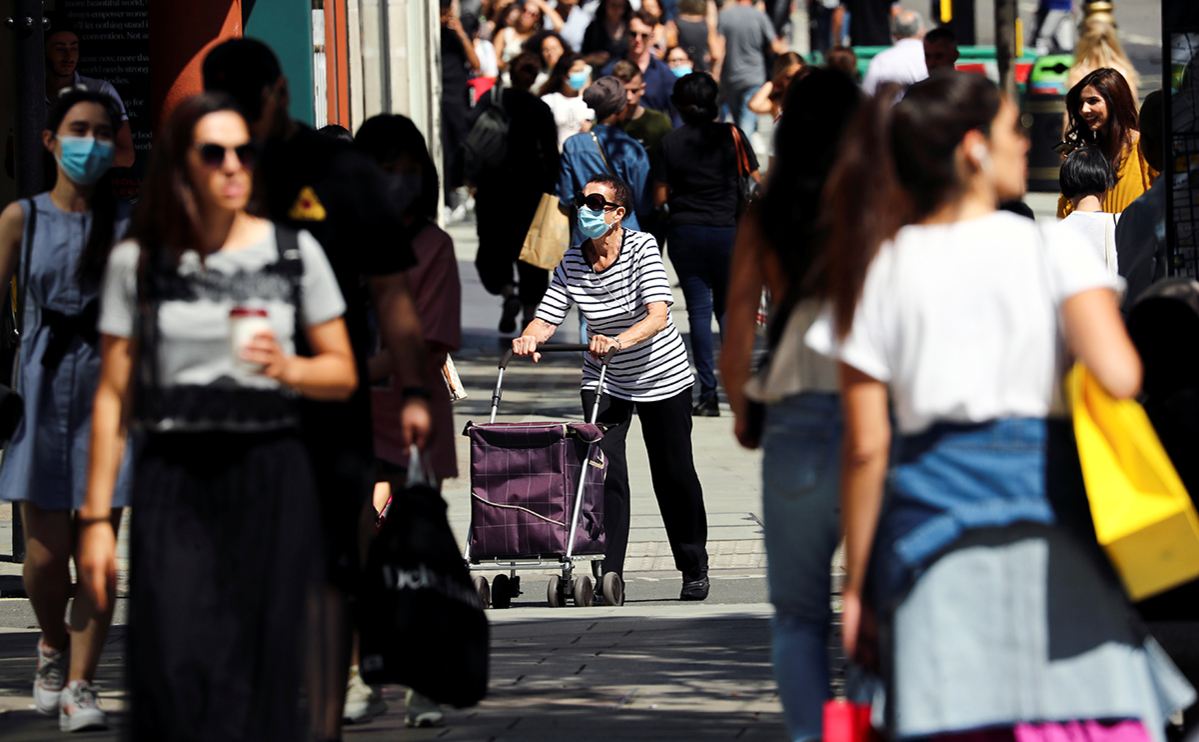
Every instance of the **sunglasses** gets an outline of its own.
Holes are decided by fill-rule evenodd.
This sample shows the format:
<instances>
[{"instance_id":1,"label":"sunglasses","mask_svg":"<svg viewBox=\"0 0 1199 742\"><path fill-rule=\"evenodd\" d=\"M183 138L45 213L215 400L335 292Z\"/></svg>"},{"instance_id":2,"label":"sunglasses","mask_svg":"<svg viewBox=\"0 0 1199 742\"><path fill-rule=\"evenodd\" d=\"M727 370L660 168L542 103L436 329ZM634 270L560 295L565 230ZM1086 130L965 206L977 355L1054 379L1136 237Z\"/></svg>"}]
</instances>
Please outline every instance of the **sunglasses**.
<instances>
[{"instance_id":1,"label":"sunglasses","mask_svg":"<svg viewBox=\"0 0 1199 742\"><path fill-rule=\"evenodd\" d=\"M574 205L578 208L587 208L594 211L601 211L610 208L617 208L621 205L607 201L601 194L596 193L585 195L581 192L576 194L574 201Z\"/></svg>"},{"instance_id":2,"label":"sunglasses","mask_svg":"<svg viewBox=\"0 0 1199 742\"><path fill-rule=\"evenodd\" d=\"M232 150L238 160L242 166L248 168L253 166L256 158L256 149L252 143L247 143L233 147L227 147L217 144L197 142L195 146L203 163L210 167L219 167L225 162L228 151Z\"/></svg>"}]
</instances>

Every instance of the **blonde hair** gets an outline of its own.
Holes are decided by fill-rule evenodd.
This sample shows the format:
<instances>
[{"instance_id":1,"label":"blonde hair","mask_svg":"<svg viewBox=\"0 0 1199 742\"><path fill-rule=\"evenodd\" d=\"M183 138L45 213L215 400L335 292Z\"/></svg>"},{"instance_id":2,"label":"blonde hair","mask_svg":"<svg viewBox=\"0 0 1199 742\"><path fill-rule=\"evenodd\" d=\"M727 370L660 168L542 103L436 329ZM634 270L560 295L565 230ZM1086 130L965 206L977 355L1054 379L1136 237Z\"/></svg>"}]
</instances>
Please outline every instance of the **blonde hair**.
<instances>
[{"instance_id":1,"label":"blonde hair","mask_svg":"<svg viewBox=\"0 0 1199 742\"><path fill-rule=\"evenodd\" d=\"M1096 69L1107 68L1115 69L1124 76L1136 98L1140 80L1132 63L1124 52L1115 26L1098 18L1090 18L1083 23L1074 53L1075 61L1068 77L1068 85L1071 87L1088 74Z\"/></svg>"}]
</instances>

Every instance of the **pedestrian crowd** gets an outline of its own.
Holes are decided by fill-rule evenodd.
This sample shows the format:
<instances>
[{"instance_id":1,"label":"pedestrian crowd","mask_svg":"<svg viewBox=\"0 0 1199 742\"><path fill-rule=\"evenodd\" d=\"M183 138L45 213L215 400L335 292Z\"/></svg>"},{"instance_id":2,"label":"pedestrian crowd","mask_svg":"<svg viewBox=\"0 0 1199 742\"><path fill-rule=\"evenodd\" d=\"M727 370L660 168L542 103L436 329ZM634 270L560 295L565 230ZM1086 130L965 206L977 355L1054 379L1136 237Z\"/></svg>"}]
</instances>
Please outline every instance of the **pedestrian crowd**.
<instances>
[{"instance_id":1,"label":"pedestrian crowd","mask_svg":"<svg viewBox=\"0 0 1199 742\"><path fill-rule=\"evenodd\" d=\"M788 50L789 4L690 0L442 0L442 162L410 118L384 113L357 128L313 130L289 117L290 83L271 49L253 38L221 42L203 60L204 92L175 106L156 138L145 190L131 213L102 184L123 155L128 126L112 87L71 74L72 31L49 32L46 149L55 162L49 189L0 213L0 281L17 277L13 321L21 337L15 384L27 405L0 466L0 497L20 502L27 542L24 582L41 628L33 690L36 708L69 732L106 726L93 681L116 603L118 527L131 507L128 666L131 739L341 739L342 723L365 721L387 708L363 674L351 607L375 527L404 489L414 449L436 479L458 476L448 363L461 344L461 287L452 239L437 223L473 201L479 240L475 266L485 290L498 298L501 344L534 359L576 309L583 344L581 408L602 426L604 555L598 571L623 579L632 500L626 439L636 413L683 600L706 600L711 590L704 495L692 448L693 416L720 416L722 387L738 443L762 450L762 519L774 616L772 661L791 740L819 740L830 690L830 561L843 543L842 636L857 678L850 694L874 700L873 722L888 738L1165 742L1168 719L1197 700L1192 685L1138 620L1095 535L1062 385L1074 359L1115 399L1136 398L1146 373L1121 313L1165 272L1161 92L1138 105L1135 76L1110 27L1083 28L1063 122L1060 223L1046 226L1019 214L1029 152L1016 105L984 77L955 71L957 37L909 10L887 15L893 46L874 56L861 80L841 27L877 23L823 0L808 3L826 54L821 67ZM1038 44L1073 44L1052 1L1033 32ZM438 703L409 691L405 719L412 727L443 723ZM524 259L532 236L559 235L552 270ZM668 260L687 304L687 334L675 326ZM761 115L775 121L766 169L753 142ZM71 558L80 580L72 602Z\"/></svg>"}]
</instances>

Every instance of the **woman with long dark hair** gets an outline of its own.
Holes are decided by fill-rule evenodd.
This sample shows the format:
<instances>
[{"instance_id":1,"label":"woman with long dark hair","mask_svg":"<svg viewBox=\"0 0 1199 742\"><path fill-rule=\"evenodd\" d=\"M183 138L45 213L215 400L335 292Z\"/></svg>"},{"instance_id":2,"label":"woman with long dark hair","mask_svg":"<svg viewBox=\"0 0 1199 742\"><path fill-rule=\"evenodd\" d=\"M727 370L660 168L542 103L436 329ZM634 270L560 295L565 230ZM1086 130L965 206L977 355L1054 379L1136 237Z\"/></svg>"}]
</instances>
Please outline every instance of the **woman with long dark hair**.
<instances>
[{"instance_id":1,"label":"woman with long dark hair","mask_svg":"<svg viewBox=\"0 0 1199 742\"><path fill-rule=\"evenodd\" d=\"M1117 183L1104 200L1103 211L1112 214L1120 213L1150 187L1157 174L1146 162L1137 144L1139 139L1137 103L1123 75L1114 69L1104 68L1090 73L1069 90L1066 97L1068 123L1065 138L1068 143L1093 146L1101 150L1117 174ZM1062 218L1073 210L1064 196L1059 202L1058 217Z\"/></svg>"},{"instance_id":2,"label":"woman with long dark hair","mask_svg":"<svg viewBox=\"0 0 1199 742\"><path fill-rule=\"evenodd\" d=\"M818 226L820 193L834 160L843 133L860 101L860 89L839 71L819 69L792 85L776 134L778 154L760 210L754 207L741 221L733 256L721 369L738 439L746 448L762 447L762 513L770 598L775 608L773 623L773 666L792 742L820 738L822 727L822 704L831 696L827 648L831 619L829 584L830 562L840 536L837 517L838 467L840 460L841 415L835 363L803 346L803 336L819 313L823 273L816 267L823 242ZM770 312L769 359L750 381L760 296L765 285L774 301ZM748 394L765 408L751 415Z\"/></svg>"},{"instance_id":3,"label":"woman with long dark hair","mask_svg":"<svg viewBox=\"0 0 1199 742\"><path fill-rule=\"evenodd\" d=\"M711 321L714 313L723 332L725 320L725 304L740 199L739 152L744 152L751 175L760 182L756 157L747 137L736 125L717 122L719 107L717 82L707 73L693 73L677 81L671 98L685 124L664 137L651 174L655 206L670 205L667 235L670 256L686 299L693 357L699 382L699 393L693 413L702 416L719 416Z\"/></svg>"},{"instance_id":4,"label":"woman with long dark hair","mask_svg":"<svg viewBox=\"0 0 1199 742\"><path fill-rule=\"evenodd\" d=\"M888 89L863 107L850 130L826 191L830 315L809 330L807 343L838 358L845 430L840 490L846 552L843 623L847 653L878 668L886 691L885 730L887 738L977 739L981 730L993 739L1118 734L1124 739L1163 740L1167 716L1195 701L1195 692L1134 618L1119 583L1080 518L1086 508L1070 424L1058 399L1068 356L1073 353L1115 398L1132 398L1141 386L1141 364L1120 317L1114 286L1101 259L1065 229L1040 229L1030 220L995 208L1024 191L1027 145L1016 108L982 77L945 71L909 87L899 104Z\"/></svg>"},{"instance_id":5,"label":"woman with long dark hair","mask_svg":"<svg viewBox=\"0 0 1199 742\"><path fill-rule=\"evenodd\" d=\"M298 397L344 401L356 388L357 376L344 321L345 304L322 248L309 234L289 231L251 213L255 147L233 99L209 92L180 103L157 139L149 176L128 241L113 248L102 287L100 317L102 368L95 401L88 494L80 515L80 571L83 590L106 609L115 579L115 535L109 518L118 462L125 446L127 419L145 435L134 469L128 667L132 739L299 739L304 731L298 697L305 668L306 610L316 599L320 584L316 492L308 455L298 433ZM311 357L293 354L299 332L307 341ZM309 698L310 707L323 708L321 698Z\"/></svg>"},{"instance_id":6,"label":"woman with long dark hair","mask_svg":"<svg viewBox=\"0 0 1199 742\"><path fill-rule=\"evenodd\" d=\"M75 595L68 626L63 623L72 586L69 564L75 546L76 510L83 504L87 479L87 450L90 439L94 390L100 374L100 357L95 327L100 276L111 246L128 224L117 216L117 205L105 176L115 154L114 136L121 122L110 97L83 89L68 89L52 104L42 142L58 164L53 190L10 204L0 216L0 285L7 286L14 272L19 274L20 357L14 381L25 402L25 414L5 452L0 470L0 497L20 503L25 533L24 585L43 633L37 648L38 665L32 694L39 714L58 717L63 731L105 727L106 721L91 684L112 618L111 604L101 610L84 594ZM105 517L115 532L128 497L127 466L123 468Z\"/></svg>"}]
</instances>

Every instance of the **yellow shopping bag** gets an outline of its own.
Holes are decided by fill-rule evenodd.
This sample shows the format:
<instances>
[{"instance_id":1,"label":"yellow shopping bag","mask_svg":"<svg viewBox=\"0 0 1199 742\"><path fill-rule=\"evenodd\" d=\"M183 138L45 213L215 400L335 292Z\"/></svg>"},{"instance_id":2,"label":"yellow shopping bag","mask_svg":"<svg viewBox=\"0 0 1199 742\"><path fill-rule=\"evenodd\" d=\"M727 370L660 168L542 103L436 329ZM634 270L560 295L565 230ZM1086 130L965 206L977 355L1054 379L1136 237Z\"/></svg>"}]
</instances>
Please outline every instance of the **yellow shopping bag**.
<instances>
[{"instance_id":1,"label":"yellow shopping bag","mask_svg":"<svg viewBox=\"0 0 1199 742\"><path fill-rule=\"evenodd\" d=\"M1142 600L1199 577L1199 515L1142 407L1133 400L1114 400L1081 363L1075 365L1068 379L1074 425L1084 480L1098 540L1115 566L1132 601Z\"/></svg>"}]
</instances>

